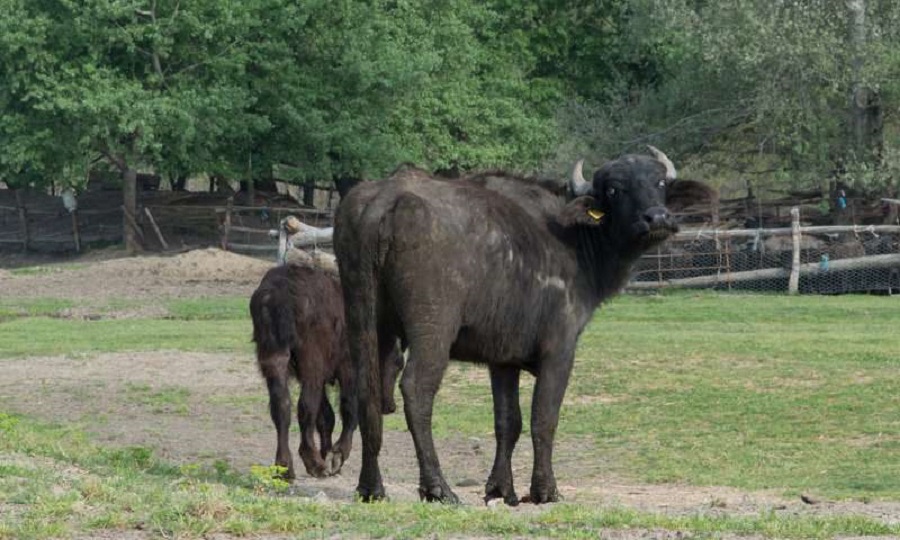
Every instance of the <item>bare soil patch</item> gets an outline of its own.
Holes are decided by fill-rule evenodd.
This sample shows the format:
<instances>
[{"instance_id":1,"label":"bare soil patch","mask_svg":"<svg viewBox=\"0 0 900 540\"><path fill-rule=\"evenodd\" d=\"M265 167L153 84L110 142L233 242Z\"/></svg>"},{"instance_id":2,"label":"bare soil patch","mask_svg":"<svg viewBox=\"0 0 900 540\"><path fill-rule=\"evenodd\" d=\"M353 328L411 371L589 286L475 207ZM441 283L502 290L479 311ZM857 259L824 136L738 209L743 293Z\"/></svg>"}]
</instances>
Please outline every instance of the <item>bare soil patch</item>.
<instances>
[{"instance_id":1,"label":"bare soil patch","mask_svg":"<svg viewBox=\"0 0 900 540\"><path fill-rule=\"evenodd\" d=\"M208 464L221 460L244 472L253 464L269 465L274 458L275 434L268 416L267 396L252 355L191 353L160 350L151 352L104 354L88 358L48 357L0 360L0 410L22 413L51 422L73 423L82 427L104 445L139 445L153 448L161 458L178 463ZM151 304L159 299L225 295L249 296L272 262L211 249L166 256L72 262L29 273L0 272L0 290L4 296L20 298L43 296L75 300L105 298L141 299ZM670 514L755 515L768 510L789 515L863 515L891 524L900 523L900 502L875 502L825 501L812 505L771 492L746 492L732 488L644 484L610 476L596 459L591 442L560 434L554 458L561 492L568 501ZM481 495L492 463L494 443L491 437L475 438L458 435L437 441L445 475L466 505L482 505ZM417 501L418 472L411 437L406 431L386 432L382 461L388 494L396 501ZM313 496L323 492L329 499L351 501L359 470L360 443L357 435L352 455L339 476L321 480L301 475L292 488L300 496ZM530 439L523 437L514 456L514 474L519 495L527 494L532 460ZM632 535L605 534L604 538L655 538L654 531L632 531ZM540 511L529 505L520 505L518 512ZM169 394L179 396L175 403L160 397ZM472 370L447 376L471 377ZM294 433L291 447L296 448L300 438Z\"/></svg>"},{"instance_id":2,"label":"bare soil patch","mask_svg":"<svg viewBox=\"0 0 900 540\"><path fill-rule=\"evenodd\" d=\"M133 299L152 301L156 299L232 295L249 295L259 282L266 270L272 267L274 262L233 253L213 248L208 248L171 255L142 257L108 258L119 252L90 255L61 264L34 266L13 271L0 271L0 289L7 298L26 298L42 296L76 300Z\"/></svg>"}]
</instances>

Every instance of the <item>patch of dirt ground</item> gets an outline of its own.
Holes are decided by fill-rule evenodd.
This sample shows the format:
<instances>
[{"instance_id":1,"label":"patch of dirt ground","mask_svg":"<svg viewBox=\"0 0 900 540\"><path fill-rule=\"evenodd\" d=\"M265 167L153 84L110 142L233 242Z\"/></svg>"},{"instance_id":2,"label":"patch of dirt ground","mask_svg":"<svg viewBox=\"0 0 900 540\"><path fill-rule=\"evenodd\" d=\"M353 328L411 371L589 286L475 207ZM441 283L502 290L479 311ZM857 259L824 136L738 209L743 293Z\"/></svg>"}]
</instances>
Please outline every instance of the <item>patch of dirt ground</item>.
<instances>
[{"instance_id":1,"label":"patch of dirt ground","mask_svg":"<svg viewBox=\"0 0 900 540\"><path fill-rule=\"evenodd\" d=\"M104 445L140 445L154 448L160 458L178 463L211 463L219 459L242 471L255 464L272 464L276 437L268 415L267 396L252 355L191 353L160 350L151 352L102 354L90 358L42 357L3 360L0 372L0 410L21 413L52 422L74 423L84 428ZM154 299L250 294L272 262L207 248L173 256L81 261L24 272L0 271L0 289L4 297L52 296L63 299L111 298ZM561 436L553 456L561 493L567 501L677 515L756 515L767 510L787 515L862 515L890 524L900 523L900 502L875 502L825 501L811 505L770 492L746 492L731 488L641 484L609 476L602 463L584 463L583 454L594 455L589 442ZM451 437L437 441L445 475L466 505L482 505L483 484L489 474L494 447L493 438ZM416 501L418 472L410 433L386 431L382 462L387 491L393 500ZM298 457L294 457L299 476L292 488L300 496L323 494L333 500L351 500L360 467L360 444L357 432L353 452L340 475L320 480L304 475ZM523 437L514 456L515 482L520 495L527 493L532 460L530 439ZM632 531L622 537L614 530L602 538L657 538L653 531ZM516 512L538 512L533 505L519 505ZM295 451L299 441L296 431L290 443Z\"/></svg>"},{"instance_id":2,"label":"patch of dirt ground","mask_svg":"<svg viewBox=\"0 0 900 540\"><path fill-rule=\"evenodd\" d=\"M96 255L73 259L65 263L22 268L15 271L0 270L0 290L6 298L23 298L51 296L55 298L77 300L131 299L143 300L228 295L250 295L266 271L273 266L274 262L211 248L164 256L155 256L96 259ZM111 257L120 252L105 253Z\"/></svg>"}]
</instances>

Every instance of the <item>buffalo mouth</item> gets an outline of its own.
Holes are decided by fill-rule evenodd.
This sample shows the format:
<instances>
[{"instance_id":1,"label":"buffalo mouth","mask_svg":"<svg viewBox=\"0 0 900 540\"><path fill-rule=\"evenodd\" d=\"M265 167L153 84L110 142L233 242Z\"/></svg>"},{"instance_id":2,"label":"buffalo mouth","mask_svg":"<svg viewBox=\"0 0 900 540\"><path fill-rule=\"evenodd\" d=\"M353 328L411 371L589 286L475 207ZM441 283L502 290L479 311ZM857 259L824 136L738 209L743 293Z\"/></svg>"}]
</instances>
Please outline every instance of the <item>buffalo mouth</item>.
<instances>
[{"instance_id":1,"label":"buffalo mouth","mask_svg":"<svg viewBox=\"0 0 900 540\"><path fill-rule=\"evenodd\" d=\"M644 221L639 222L635 224L636 234L637 238L649 244L658 243L664 241L674 234L678 232L679 228L673 221L668 220L663 224L659 224L652 226Z\"/></svg>"}]
</instances>

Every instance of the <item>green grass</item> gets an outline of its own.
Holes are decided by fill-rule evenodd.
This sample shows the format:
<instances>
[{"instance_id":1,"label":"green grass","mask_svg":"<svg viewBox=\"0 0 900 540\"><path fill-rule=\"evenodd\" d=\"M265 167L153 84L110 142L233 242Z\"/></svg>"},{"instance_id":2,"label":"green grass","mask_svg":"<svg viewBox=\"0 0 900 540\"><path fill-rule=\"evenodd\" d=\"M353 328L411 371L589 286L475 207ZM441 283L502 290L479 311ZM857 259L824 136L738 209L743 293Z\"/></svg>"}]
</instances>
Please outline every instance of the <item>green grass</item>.
<instances>
[{"instance_id":1,"label":"green grass","mask_svg":"<svg viewBox=\"0 0 900 540\"><path fill-rule=\"evenodd\" d=\"M163 537L197 538L216 533L239 535L274 534L314 538L338 535L404 538L456 535L489 536L534 536L561 538L595 538L599 528L684 530L699 538L725 532L783 538L826 538L836 535L900 535L900 526L889 526L868 518L848 516L824 517L786 516L771 512L743 517L708 515L671 516L617 508L600 509L570 504L551 505L536 512L517 513L502 507L492 511L476 508L404 503L319 503L303 498L283 495L258 475L237 473L221 463L213 467L188 466L172 467L158 460L150 449L139 447L112 449L95 446L79 431L40 424L29 420L0 414L0 491L0 506L8 510L0 516L0 538L25 540L77 534L89 535L91 531L142 529Z\"/></svg>"},{"instance_id":2,"label":"green grass","mask_svg":"<svg viewBox=\"0 0 900 540\"><path fill-rule=\"evenodd\" d=\"M599 312L582 337L558 432L558 444L587 441L580 461L602 465L602 472L642 481L726 486L860 500L900 500L900 338L900 299L865 296L817 297L751 296L682 293L659 296L620 296ZM0 453L14 452L49 467L0 459L0 509L14 509L0 521L0 538L37 538L102 528L142 527L162 535L195 537L219 531L233 534L282 533L304 536L357 535L412 537L433 535L588 536L598 527L682 530L701 536L724 532L779 537L827 537L835 535L900 534L899 530L859 516L790 517L773 513L747 517L698 515L681 517L562 504L533 514L465 508L452 509L414 504L319 504L263 492L252 476L227 470L177 469L158 462L147 449L115 450L93 447L81 434L7 418L6 433L0 433ZM74 321L54 318L54 311L69 307L49 300L0 303L0 307L18 314L0 323L0 357L60 354L82 358L103 351L180 350L245 353L252 358L249 317L244 298L165 301L167 315L137 320ZM456 363L448 372L434 411L435 435L492 437L491 398L485 369ZM147 406L178 413L185 410L189 388L128 386L129 397ZM526 432L519 444L527 444L531 376L523 375L522 398ZM386 417L386 429L405 430L400 414ZM70 479L64 472L73 466L86 469L86 475Z\"/></svg>"},{"instance_id":3,"label":"green grass","mask_svg":"<svg viewBox=\"0 0 900 540\"><path fill-rule=\"evenodd\" d=\"M172 318L183 320L249 320L249 298L213 298L178 300L169 302L167 306Z\"/></svg>"},{"instance_id":4,"label":"green grass","mask_svg":"<svg viewBox=\"0 0 900 540\"><path fill-rule=\"evenodd\" d=\"M102 317L98 320L65 319L60 317L64 310L75 307L74 302L49 298L11 299L0 302L0 358L54 355L83 355L107 352L167 350L220 352L251 351L250 337L252 332L247 299L231 297L187 300L165 300L161 302L167 313L159 318L140 318L108 319L102 318L103 313L126 311L139 306L136 302L114 299L94 308Z\"/></svg>"},{"instance_id":5,"label":"green grass","mask_svg":"<svg viewBox=\"0 0 900 540\"><path fill-rule=\"evenodd\" d=\"M120 319L90 321L76 320L63 320L38 317L12 320L0 324L0 358L76 354L93 354L107 352L168 350L224 352L251 352L251 328L249 320L200 320L188 322L181 320L155 319Z\"/></svg>"},{"instance_id":6,"label":"green grass","mask_svg":"<svg viewBox=\"0 0 900 540\"><path fill-rule=\"evenodd\" d=\"M65 270L74 270L87 268L87 264L68 264L64 265L40 265L16 268L10 269L9 271L12 275L21 276L25 276L42 275L61 272Z\"/></svg>"},{"instance_id":7,"label":"green grass","mask_svg":"<svg viewBox=\"0 0 900 540\"><path fill-rule=\"evenodd\" d=\"M74 301L51 298L17 299L13 300L0 298L0 322L13 318L43 316L55 316L66 310L75 306Z\"/></svg>"},{"instance_id":8,"label":"green grass","mask_svg":"<svg viewBox=\"0 0 900 540\"><path fill-rule=\"evenodd\" d=\"M157 389L145 384L126 383L124 392L127 401L149 407L153 412L184 414L188 414L188 399L191 393L189 388L177 386L165 386Z\"/></svg>"},{"instance_id":9,"label":"green grass","mask_svg":"<svg viewBox=\"0 0 900 540\"><path fill-rule=\"evenodd\" d=\"M581 340L558 432L560 437L587 437L607 471L649 482L680 482L697 485L725 485L748 489L775 489L789 495L811 490L831 497L858 499L900 499L900 373L900 299L883 297L798 297L678 294L655 297L619 297L598 313ZM450 368L436 404L434 424L438 437L455 433L488 438L492 437L490 386L484 368L464 365ZM522 406L527 434L532 378L523 375ZM401 415L386 418L389 429L404 429Z\"/></svg>"}]
</instances>

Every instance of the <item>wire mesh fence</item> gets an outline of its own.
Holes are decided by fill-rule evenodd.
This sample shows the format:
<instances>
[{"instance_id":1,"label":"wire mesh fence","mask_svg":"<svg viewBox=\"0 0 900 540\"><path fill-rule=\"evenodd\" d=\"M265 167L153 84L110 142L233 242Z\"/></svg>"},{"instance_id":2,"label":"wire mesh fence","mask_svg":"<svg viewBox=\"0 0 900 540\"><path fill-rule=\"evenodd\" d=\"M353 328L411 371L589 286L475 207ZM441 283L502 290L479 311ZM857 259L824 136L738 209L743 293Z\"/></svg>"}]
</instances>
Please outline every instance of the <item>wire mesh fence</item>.
<instances>
[{"instance_id":1,"label":"wire mesh fence","mask_svg":"<svg viewBox=\"0 0 900 540\"><path fill-rule=\"evenodd\" d=\"M792 268L799 274L798 292L810 294L835 294L865 292L900 293L900 226L871 225L867 226L832 226L800 228L797 238L797 264L795 260L794 239L791 228L730 230L698 229L682 233L640 259L635 266L629 289L697 288L765 292L788 292Z\"/></svg>"}]
</instances>

